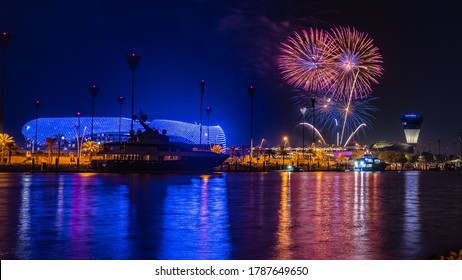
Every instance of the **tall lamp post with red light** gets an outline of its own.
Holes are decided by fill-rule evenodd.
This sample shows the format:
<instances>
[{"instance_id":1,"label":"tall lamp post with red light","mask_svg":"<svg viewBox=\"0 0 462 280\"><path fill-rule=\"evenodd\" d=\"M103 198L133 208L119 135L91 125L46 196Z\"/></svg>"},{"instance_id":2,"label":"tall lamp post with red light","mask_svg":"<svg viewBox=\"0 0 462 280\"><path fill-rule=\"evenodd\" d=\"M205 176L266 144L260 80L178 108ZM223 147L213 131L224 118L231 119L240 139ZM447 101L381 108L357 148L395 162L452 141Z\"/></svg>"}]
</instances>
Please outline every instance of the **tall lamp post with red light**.
<instances>
[{"instance_id":1,"label":"tall lamp post with red light","mask_svg":"<svg viewBox=\"0 0 462 280\"><path fill-rule=\"evenodd\" d=\"M302 156L304 159L305 151L305 128L304 130L305 124L305 117L307 109L304 105L303 107L300 108L300 112L301 112L303 118L302 133Z\"/></svg>"},{"instance_id":2,"label":"tall lamp post with red light","mask_svg":"<svg viewBox=\"0 0 462 280\"><path fill-rule=\"evenodd\" d=\"M460 139L459 137L460 145L460 158L462 161L462 132L458 132L460 133Z\"/></svg>"},{"instance_id":3,"label":"tall lamp post with red light","mask_svg":"<svg viewBox=\"0 0 462 280\"><path fill-rule=\"evenodd\" d=\"M94 117L94 100L98 93L99 89L99 87L95 85L91 85L89 88L91 96L92 96L92 110L91 127L91 133L90 138L93 142L94 139L93 138Z\"/></svg>"},{"instance_id":4,"label":"tall lamp post with red light","mask_svg":"<svg viewBox=\"0 0 462 280\"><path fill-rule=\"evenodd\" d=\"M203 97L204 93L205 81L203 80L201 80L201 90L200 107L200 135L199 144L202 145L202 111Z\"/></svg>"},{"instance_id":5,"label":"tall lamp post with red light","mask_svg":"<svg viewBox=\"0 0 462 280\"><path fill-rule=\"evenodd\" d=\"M284 172L284 165L286 150L285 151L286 145L288 142L288 137L284 136L283 138L284 142L284 146L283 144L281 151L282 157L282 169Z\"/></svg>"},{"instance_id":6,"label":"tall lamp post with red light","mask_svg":"<svg viewBox=\"0 0 462 280\"><path fill-rule=\"evenodd\" d=\"M3 133L4 117L4 107L5 85L5 81L6 59L6 50L9 43L12 39L13 37L5 32L2 32L1 36L0 37L0 47L2 51L1 82L1 86L0 107L0 133Z\"/></svg>"},{"instance_id":7,"label":"tall lamp post with red light","mask_svg":"<svg viewBox=\"0 0 462 280\"><path fill-rule=\"evenodd\" d=\"M311 97L311 101L313 113L313 122L312 126L313 124L312 135L312 143L314 149L315 143L315 101L316 101L315 97Z\"/></svg>"},{"instance_id":8,"label":"tall lamp post with red light","mask_svg":"<svg viewBox=\"0 0 462 280\"><path fill-rule=\"evenodd\" d=\"M252 158L253 140L253 98L255 90L255 88L251 85L248 89L250 100L250 143L249 162L250 162L249 166L249 170L251 171L252 165Z\"/></svg>"},{"instance_id":9,"label":"tall lamp post with red light","mask_svg":"<svg viewBox=\"0 0 462 280\"><path fill-rule=\"evenodd\" d=\"M210 114L212 110L213 109L209 106L208 105L205 109L205 110L207 114L207 137L209 148L210 146Z\"/></svg>"},{"instance_id":10,"label":"tall lamp post with red light","mask_svg":"<svg viewBox=\"0 0 462 280\"><path fill-rule=\"evenodd\" d=\"M40 100L35 100L34 104L36 109L35 127L35 140L32 146L32 153L33 153L37 150L38 142L38 121L39 109L41 105L41 104Z\"/></svg>"},{"instance_id":11,"label":"tall lamp post with red light","mask_svg":"<svg viewBox=\"0 0 462 280\"><path fill-rule=\"evenodd\" d=\"M121 126L122 110L122 105L125 99L123 96L119 96L118 98L119 106L119 124L118 139L119 144L121 141Z\"/></svg>"},{"instance_id":12,"label":"tall lamp post with red light","mask_svg":"<svg viewBox=\"0 0 462 280\"><path fill-rule=\"evenodd\" d=\"M80 156L81 152L80 141L80 125L81 127L80 121L80 117L81 113L79 112L77 112L78 123L77 126L77 158L77 165L79 168L80 162Z\"/></svg>"},{"instance_id":13,"label":"tall lamp post with red light","mask_svg":"<svg viewBox=\"0 0 462 280\"><path fill-rule=\"evenodd\" d=\"M131 54L126 55L126 58L129 64L129 66L132 71L132 94L131 113L131 120L130 135L133 136L134 134L134 130L133 126L134 118L136 117L134 114L134 98L135 78L135 70L138 63L141 57L133 53Z\"/></svg>"}]
</instances>

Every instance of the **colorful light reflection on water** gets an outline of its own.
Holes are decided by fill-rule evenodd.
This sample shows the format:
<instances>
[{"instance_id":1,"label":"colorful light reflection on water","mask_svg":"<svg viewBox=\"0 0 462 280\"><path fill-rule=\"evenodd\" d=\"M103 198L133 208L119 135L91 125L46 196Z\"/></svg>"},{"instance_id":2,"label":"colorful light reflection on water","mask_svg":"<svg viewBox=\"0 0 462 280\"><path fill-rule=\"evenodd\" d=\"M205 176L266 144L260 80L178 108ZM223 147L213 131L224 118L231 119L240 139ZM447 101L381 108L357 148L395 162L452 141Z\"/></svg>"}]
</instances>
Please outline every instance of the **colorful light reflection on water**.
<instances>
[{"instance_id":1,"label":"colorful light reflection on water","mask_svg":"<svg viewBox=\"0 0 462 280\"><path fill-rule=\"evenodd\" d=\"M423 259L437 253L442 253L462 247L462 187L462 173L400 172L365 173L349 172L283 173L237 173L205 175L171 175L41 174L0 173L0 259Z\"/></svg>"}]
</instances>

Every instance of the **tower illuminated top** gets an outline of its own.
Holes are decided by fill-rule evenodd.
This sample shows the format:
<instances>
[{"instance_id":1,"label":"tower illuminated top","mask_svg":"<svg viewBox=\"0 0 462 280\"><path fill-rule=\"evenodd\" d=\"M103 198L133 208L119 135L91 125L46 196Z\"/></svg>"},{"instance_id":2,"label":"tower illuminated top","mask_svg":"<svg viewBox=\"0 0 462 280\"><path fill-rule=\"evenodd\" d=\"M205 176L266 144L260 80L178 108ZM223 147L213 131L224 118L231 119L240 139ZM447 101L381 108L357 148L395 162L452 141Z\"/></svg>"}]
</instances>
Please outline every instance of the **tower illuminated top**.
<instances>
[{"instance_id":1,"label":"tower illuminated top","mask_svg":"<svg viewBox=\"0 0 462 280\"><path fill-rule=\"evenodd\" d=\"M401 123L404 130L405 135L407 143L410 144L417 144L420 132L420 130L423 120L423 115L419 114L402 114L401 117Z\"/></svg>"}]
</instances>

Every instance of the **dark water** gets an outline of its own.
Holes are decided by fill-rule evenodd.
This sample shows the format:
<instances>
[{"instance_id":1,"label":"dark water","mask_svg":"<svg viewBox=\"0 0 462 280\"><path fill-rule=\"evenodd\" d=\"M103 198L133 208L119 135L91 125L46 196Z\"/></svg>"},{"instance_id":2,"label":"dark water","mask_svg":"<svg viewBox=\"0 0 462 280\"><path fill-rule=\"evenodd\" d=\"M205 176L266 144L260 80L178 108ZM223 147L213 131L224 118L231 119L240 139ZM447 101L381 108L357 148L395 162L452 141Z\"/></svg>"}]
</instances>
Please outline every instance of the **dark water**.
<instances>
[{"instance_id":1,"label":"dark water","mask_svg":"<svg viewBox=\"0 0 462 280\"><path fill-rule=\"evenodd\" d=\"M428 172L336 173L240 173L205 175L169 175L38 174L0 173L0 259L426 259L432 255L462 248L462 172Z\"/></svg>"}]
</instances>

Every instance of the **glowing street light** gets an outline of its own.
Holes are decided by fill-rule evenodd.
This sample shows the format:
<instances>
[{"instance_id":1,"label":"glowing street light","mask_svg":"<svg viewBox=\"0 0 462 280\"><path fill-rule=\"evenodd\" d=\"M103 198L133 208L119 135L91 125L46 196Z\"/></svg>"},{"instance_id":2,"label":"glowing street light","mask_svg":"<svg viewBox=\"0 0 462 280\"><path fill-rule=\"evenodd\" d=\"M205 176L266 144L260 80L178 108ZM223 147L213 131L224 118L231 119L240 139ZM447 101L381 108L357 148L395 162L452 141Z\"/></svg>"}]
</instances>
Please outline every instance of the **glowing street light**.
<instances>
[{"instance_id":1,"label":"glowing street light","mask_svg":"<svg viewBox=\"0 0 462 280\"><path fill-rule=\"evenodd\" d=\"M12 39L13 37L5 32L1 32L3 33L0 36L0 47L2 51L2 65L1 74L2 72L1 79L1 85L0 106L0 133L3 133L4 113L4 107L5 85L5 81L6 59L6 50L9 43Z\"/></svg>"},{"instance_id":2,"label":"glowing street light","mask_svg":"<svg viewBox=\"0 0 462 280\"><path fill-rule=\"evenodd\" d=\"M284 144L281 150L282 156L282 170L284 170L285 153L286 152L285 149L286 145L288 141L288 137L284 136L283 138L284 142Z\"/></svg>"}]
</instances>

